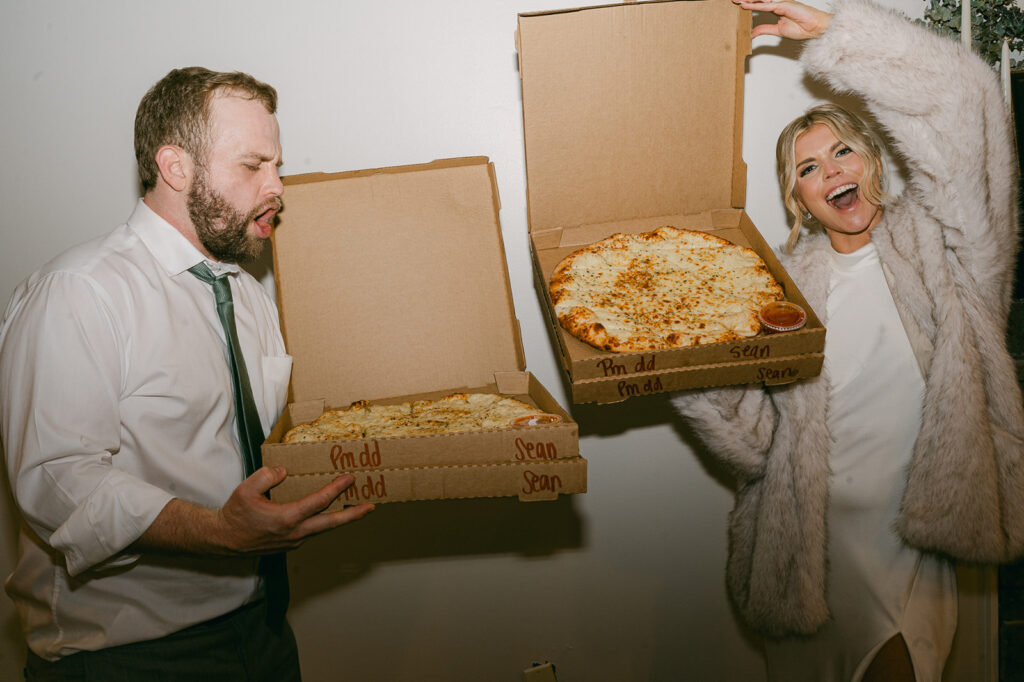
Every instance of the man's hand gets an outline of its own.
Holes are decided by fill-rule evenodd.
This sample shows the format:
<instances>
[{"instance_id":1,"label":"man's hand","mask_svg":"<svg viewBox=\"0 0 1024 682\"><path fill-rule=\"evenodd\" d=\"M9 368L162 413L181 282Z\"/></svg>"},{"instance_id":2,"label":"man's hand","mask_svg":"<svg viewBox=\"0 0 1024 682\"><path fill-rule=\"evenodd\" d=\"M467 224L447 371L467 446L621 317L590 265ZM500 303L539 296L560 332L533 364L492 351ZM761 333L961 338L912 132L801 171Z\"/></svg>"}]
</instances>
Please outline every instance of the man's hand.
<instances>
[{"instance_id":1,"label":"man's hand","mask_svg":"<svg viewBox=\"0 0 1024 682\"><path fill-rule=\"evenodd\" d=\"M374 509L372 505L360 505L327 514L319 513L328 506L346 489L355 482L351 475L341 476L317 491L297 501L283 504L273 502L264 494L284 480L287 474L283 468L265 466L241 483L217 514L225 529L224 543L239 553L269 553L298 547L306 537L320 533L361 518Z\"/></svg>"},{"instance_id":2,"label":"man's hand","mask_svg":"<svg viewBox=\"0 0 1024 682\"><path fill-rule=\"evenodd\" d=\"M266 492L283 481L287 474L283 468L264 466L239 484L221 509L207 509L176 498L167 504L155 520L134 545L133 551L180 552L197 555L230 556L268 554L299 547L306 538L362 518L375 508L372 504L358 505L334 512L321 514L342 492L354 483L352 475L343 475L302 499L285 504L275 503L266 497Z\"/></svg>"},{"instance_id":3,"label":"man's hand","mask_svg":"<svg viewBox=\"0 0 1024 682\"><path fill-rule=\"evenodd\" d=\"M804 40L819 37L829 25L833 15L798 2L788 0L779 2L768 0L732 0L744 9L772 13L779 17L778 22L773 24L762 24L754 27L751 36L756 37L762 35L772 35L795 40Z\"/></svg>"}]
</instances>

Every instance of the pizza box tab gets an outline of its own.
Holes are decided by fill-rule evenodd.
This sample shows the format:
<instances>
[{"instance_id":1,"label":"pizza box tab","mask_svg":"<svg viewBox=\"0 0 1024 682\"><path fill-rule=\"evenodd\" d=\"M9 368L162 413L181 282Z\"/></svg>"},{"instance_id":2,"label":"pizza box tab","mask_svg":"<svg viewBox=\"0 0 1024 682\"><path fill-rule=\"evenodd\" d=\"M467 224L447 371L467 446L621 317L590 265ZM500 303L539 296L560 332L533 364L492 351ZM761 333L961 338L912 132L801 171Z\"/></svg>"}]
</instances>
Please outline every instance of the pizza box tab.
<instances>
[{"instance_id":1,"label":"pizza box tab","mask_svg":"<svg viewBox=\"0 0 1024 682\"><path fill-rule=\"evenodd\" d=\"M500 208L493 165L482 156L399 167L285 177L285 207L272 236L277 297L283 335L293 363L288 406L261 448L265 464L285 466L290 477L270 493L279 502L297 499L343 473L356 475L357 483L338 504L474 497L515 496L522 500L542 500L586 491L586 462L578 453L578 427L538 380L527 370L510 288L498 214ZM343 408L358 400L389 403L438 398L453 392L487 392L515 397L562 418L561 423L474 432L320 442L282 443L285 433L295 425L313 420L327 408Z\"/></svg>"},{"instance_id":2,"label":"pizza box tab","mask_svg":"<svg viewBox=\"0 0 1024 682\"><path fill-rule=\"evenodd\" d=\"M520 14L516 40L521 75L530 242L537 288L576 402L615 402L640 394L713 386L752 383L781 384L821 373L825 329L744 210L746 169L742 156L744 61L750 52L750 12L719 0L670 0L654 2L628 3ZM633 235L666 225L709 232L755 250L785 290L786 298L801 305L808 313L807 325L800 331L758 336L746 340L642 353L611 353L583 343L564 330L557 321L547 286L556 263L573 251L619 232Z\"/></svg>"}]
</instances>

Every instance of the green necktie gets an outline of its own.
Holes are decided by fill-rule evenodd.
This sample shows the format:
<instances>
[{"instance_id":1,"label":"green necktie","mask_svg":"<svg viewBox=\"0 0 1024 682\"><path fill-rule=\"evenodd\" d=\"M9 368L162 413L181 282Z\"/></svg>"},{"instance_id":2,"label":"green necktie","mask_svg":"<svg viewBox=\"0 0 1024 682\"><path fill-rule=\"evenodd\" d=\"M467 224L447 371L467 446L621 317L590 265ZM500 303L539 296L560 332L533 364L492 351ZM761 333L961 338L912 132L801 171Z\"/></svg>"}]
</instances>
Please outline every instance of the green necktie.
<instances>
[{"instance_id":1,"label":"green necktie","mask_svg":"<svg viewBox=\"0 0 1024 682\"><path fill-rule=\"evenodd\" d=\"M247 478L262 466L261 447L264 437L238 338L233 307L233 302L228 275L215 276L204 261L188 269L191 274L212 286L217 310L226 339L241 453ZM289 591L285 553L262 556L259 563L260 574L264 579L267 601L267 623L278 630L283 622L289 599Z\"/></svg>"},{"instance_id":2,"label":"green necktie","mask_svg":"<svg viewBox=\"0 0 1024 682\"><path fill-rule=\"evenodd\" d=\"M231 372L232 384L240 447L245 469L245 477L249 476L262 466L260 447L264 439L243 356L237 335L231 290L227 275L214 276L211 270L203 261L188 270L196 277L212 285L218 315L224 331L228 353L228 361Z\"/></svg>"}]
</instances>

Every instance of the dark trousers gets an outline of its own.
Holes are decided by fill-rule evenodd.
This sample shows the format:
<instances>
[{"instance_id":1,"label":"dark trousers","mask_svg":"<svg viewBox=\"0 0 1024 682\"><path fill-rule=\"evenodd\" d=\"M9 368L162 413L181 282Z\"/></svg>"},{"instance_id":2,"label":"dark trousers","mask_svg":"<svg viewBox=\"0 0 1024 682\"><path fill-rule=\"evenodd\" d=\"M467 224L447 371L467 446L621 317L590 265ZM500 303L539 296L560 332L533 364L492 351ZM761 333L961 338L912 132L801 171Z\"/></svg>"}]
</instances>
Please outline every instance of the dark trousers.
<instances>
[{"instance_id":1,"label":"dark trousers","mask_svg":"<svg viewBox=\"0 0 1024 682\"><path fill-rule=\"evenodd\" d=\"M292 630L286 622L278 634L265 624L265 602L261 600L220 617L155 640L128 644L95 651L80 652L53 662L42 659L30 651L25 671L25 679L29 682L252 682L297 682L301 680L297 650Z\"/></svg>"}]
</instances>

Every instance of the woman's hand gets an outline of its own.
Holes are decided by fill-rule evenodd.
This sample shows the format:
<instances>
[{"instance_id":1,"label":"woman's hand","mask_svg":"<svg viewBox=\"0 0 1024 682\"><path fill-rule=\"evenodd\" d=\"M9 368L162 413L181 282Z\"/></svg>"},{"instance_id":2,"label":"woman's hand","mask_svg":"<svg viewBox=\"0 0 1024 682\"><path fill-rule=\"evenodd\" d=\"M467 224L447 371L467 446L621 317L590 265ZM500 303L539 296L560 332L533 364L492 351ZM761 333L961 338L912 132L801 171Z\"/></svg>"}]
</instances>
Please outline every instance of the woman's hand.
<instances>
[{"instance_id":1,"label":"woman's hand","mask_svg":"<svg viewBox=\"0 0 1024 682\"><path fill-rule=\"evenodd\" d=\"M754 27L752 37L763 35L773 35L796 40L804 40L818 37L826 30L833 15L792 0L777 1L765 0L733 0L734 3L747 10L772 13L779 17L778 22L773 24L762 24Z\"/></svg>"}]
</instances>

